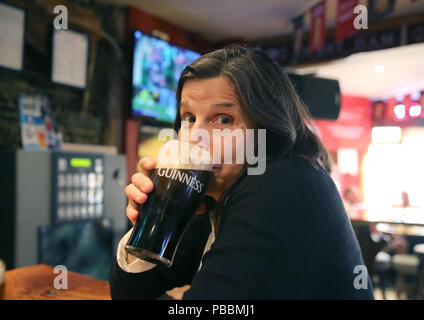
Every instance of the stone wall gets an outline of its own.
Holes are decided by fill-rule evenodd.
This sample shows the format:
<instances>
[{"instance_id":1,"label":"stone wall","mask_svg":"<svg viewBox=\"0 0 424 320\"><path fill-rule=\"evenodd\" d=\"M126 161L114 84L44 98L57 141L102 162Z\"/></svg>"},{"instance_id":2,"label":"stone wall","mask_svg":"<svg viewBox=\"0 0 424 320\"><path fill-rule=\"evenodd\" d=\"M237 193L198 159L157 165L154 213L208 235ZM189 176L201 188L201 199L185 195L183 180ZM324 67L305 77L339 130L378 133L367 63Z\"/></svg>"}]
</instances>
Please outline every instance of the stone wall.
<instances>
[{"instance_id":1,"label":"stone wall","mask_svg":"<svg viewBox=\"0 0 424 320\"><path fill-rule=\"evenodd\" d=\"M91 80L85 90L78 89L51 82L51 38L54 16L48 7L49 1L25 0L27 1L10 0L5 2L27 9L24 60L24 67L22 71L16 71L0 68L0 148L21 148L18 98L21 93L30 94L42 94L48 97L53 112L63 133L64 142L75 143L109 145L117 146L118 150L122 150L122 127L125 114L125 103L123 99L122 90L125 85L129 85L130 78L128 64L125 58L128 46L126 39L126 8L103 4L99 4L92 1L59 1L63 4L69 4L68 15L75 15L76 9L94 13L101 25L101 34L108 36L91 35L90 49L94 54L90 56L89 67L93 68ZM84 29L79 26L81 31L92 33ZM72 29L72 23L68 28Z\"/></svg>"}]
</instances>

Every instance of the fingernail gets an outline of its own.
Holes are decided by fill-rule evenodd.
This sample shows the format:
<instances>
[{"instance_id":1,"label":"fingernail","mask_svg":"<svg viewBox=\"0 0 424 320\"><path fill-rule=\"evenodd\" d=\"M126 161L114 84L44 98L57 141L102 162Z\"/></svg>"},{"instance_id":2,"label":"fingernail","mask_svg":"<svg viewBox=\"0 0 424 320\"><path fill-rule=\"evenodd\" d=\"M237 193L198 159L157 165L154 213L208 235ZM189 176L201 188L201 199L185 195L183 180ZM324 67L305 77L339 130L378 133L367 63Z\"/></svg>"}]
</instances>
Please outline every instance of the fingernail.
<instances>
[{"instance_id":1,"label":"fingernail","mask_svg":"<svg viewBox=\"0 0 424 320\"><path fill-rule=\"evenodd\" d=\"M144 190L148 190L150 187L150 183L148 182L144 182L142 186Z\"/></svg>"}]
</instances>

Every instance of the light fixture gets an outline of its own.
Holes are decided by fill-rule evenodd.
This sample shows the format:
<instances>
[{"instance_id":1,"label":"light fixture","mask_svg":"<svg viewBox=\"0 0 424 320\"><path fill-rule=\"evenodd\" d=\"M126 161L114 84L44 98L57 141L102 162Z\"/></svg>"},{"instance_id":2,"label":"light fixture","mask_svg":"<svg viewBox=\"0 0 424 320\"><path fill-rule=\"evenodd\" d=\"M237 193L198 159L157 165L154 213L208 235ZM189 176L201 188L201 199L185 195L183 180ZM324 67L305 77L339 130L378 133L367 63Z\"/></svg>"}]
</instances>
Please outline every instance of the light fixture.
<instances>
[{"instance_id":1,"label":"light fixture","mask_svg":"<svg viewBox=\"0 0 424 320\"><path fill-rule=\"evenodd\" d=\"M422 109L421 105L417 104L412 105L409 109L409 113L410 117L419 117L421 115Z\"/></svg>"},{"instance_id":2,"label":"light fixture","mask_svg":"<svg viewBox=\"0 0 424 320\"><path fill-rule=\"evenodd\" d=\"M402 135L402 131L400 127L394 126L384 126L382 127L373 127L371 132L372 140L373 143L399 143L401 140Z\"/></svg>"},{"instance_id":3,"label":"light fixture","mask_svg":"<svg viewBox=\"0 0 424 320\"><path fill-rule=\"evenodd\" d=\"M385 69L384 65L375 65L374 67L374 71L377 73L384 73Z\"/></svg>"},{"instance_id":4,"label":"light fixture","mask_svg":"<svg viewBox=\"0 0 424 320\"><path fill-rule=\"evenodd\" d=\"M394 107L394 112L396 119L401 120L405 119L406 113L406 108L404 104L399 104Z\"/></svg>"}]
</instances>

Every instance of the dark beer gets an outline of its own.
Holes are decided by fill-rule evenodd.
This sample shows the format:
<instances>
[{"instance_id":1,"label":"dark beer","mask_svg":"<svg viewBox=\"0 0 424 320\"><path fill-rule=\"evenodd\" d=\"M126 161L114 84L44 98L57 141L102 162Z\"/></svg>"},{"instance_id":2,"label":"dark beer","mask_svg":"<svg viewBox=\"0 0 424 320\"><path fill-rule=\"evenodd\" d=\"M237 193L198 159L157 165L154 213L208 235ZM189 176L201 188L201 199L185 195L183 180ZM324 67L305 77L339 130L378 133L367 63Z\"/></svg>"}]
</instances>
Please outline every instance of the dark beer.
<instances>
[{"instance_id":1,"label":"dark beer","mask_svg":"<svg viewBox=\"0 0 424 320\"><path fill-rule=\"evenodd\" d=\"M180 239L186 226L199 206L202 200L212 174L211 166L200 164L179 164L175 161L171 164L158 163L157 167L153 170L150 177L154 185L153 191L148 194L148 199L139 209L139 215L135 226L126 247L126 251L130 254L147 261L155 263L162 263L170 267Z\"/></svg>"}]
</instances>

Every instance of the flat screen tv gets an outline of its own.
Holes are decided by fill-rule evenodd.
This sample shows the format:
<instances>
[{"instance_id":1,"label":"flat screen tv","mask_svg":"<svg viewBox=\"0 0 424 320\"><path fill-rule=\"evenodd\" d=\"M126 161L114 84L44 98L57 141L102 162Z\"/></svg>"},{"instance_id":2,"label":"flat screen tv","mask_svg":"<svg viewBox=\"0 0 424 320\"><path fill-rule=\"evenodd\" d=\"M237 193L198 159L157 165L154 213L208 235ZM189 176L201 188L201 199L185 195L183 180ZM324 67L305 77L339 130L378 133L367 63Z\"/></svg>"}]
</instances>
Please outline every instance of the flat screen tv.
<instances>
[{"instance_id":1,"label":"flat screen tv","mask_svg":"<svg viewBox=\"0 0 424 320\"><path fill-rule=\"evenodd\" d=\"M165 41L152 36L147 35L139 31L133 31L133 38L134 43L133 56L132 81L132 91L131 112L133 117L139 117L150 123L155 123L168 124L174 122L176 115L176 92L178 80L183 69L199 57L199 53L171 44Z\"/></svg>"}]
</instances>

